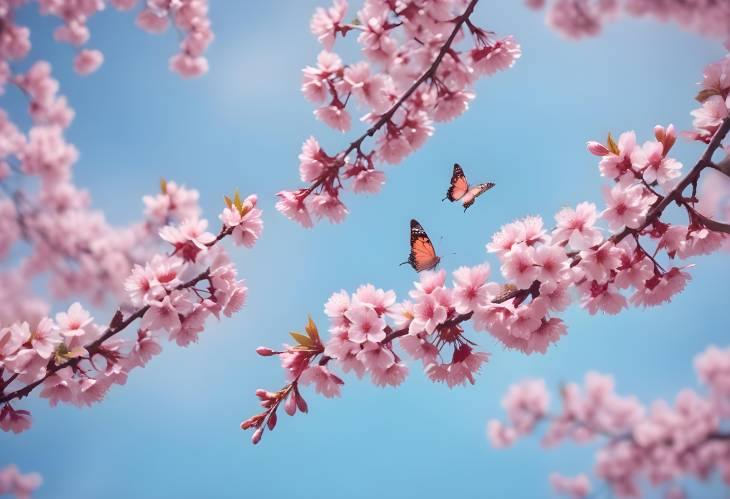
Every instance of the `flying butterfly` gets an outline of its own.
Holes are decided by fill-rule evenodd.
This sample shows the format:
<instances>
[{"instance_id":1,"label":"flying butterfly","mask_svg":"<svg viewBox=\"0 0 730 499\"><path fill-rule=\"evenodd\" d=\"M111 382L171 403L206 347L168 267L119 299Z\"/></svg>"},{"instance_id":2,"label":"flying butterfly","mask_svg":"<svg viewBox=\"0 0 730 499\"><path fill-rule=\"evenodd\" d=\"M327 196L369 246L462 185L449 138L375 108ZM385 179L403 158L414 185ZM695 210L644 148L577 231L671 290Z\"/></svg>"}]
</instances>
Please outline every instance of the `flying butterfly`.
<instances>
[{"instance_id":1,"label":"flying butterfly","mask_svg":"<svg viewBox=\"0 0 730 499\"><path fill-rule=\"evenodd\" d=\"M455 162L450 185L445 197L442 201L447 199L452 202L457 201L461 201L465 211L474 203L477 197L494 187L496 185L490 182L486 183L478 184L472 187L468 183L465 175L460 165Z\"/></svg>"},{"instance_id":2,"label":"flying butterfly","mask_svg":"<svg viewBox=\"0 0 730 499\"><path fill-rule=\"evenodd\" d=\"M438 265L441 259L435 252L433 244L421 225L417 220L413 219L410 222L410 245L411 249L409 257L407 261L400 264L403 265L407 263L411 265L413 269L419 272L432 269Z\"/></svg>"}]
</instances>

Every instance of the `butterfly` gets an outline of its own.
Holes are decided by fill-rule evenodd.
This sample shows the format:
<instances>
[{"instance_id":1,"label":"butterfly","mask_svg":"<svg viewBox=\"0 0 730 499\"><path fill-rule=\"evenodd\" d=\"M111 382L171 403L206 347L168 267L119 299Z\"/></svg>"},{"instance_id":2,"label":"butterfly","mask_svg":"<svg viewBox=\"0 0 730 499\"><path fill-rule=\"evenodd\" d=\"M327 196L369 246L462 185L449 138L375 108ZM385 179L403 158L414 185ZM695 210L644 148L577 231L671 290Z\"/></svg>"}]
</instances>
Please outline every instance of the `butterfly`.
<instances>
[{"instance_id":1,"label":"butterfly","mask_svg":"<svg viewBox=\"0 0 730 499\"><path fill-rule=\"evenodd\" d=\"M411 265L413 269L419 272L426 270L431 270L439 264L441 258L435 254L435 250L431 241L421 225L417 220L413 219L410 222L410 243L411 249L409 257L407 261L400 264L403 265L407 263Z\"/></svg>"},{"instance_id":2,"label":"butterfly","mask_svg":"<svg viewBox=\"0 0 730 499\"><path fill-rule=\"evenodd\" d=\"M465 175L460 165L455 162L451 180L451 184L447 192L446 196L443 200L447 199L452 202L457 201L461 201L465 211L474 203L477 197L494 187L496 184L489 182L470 187L468 183Z\"/></svg>"}]
</instances>

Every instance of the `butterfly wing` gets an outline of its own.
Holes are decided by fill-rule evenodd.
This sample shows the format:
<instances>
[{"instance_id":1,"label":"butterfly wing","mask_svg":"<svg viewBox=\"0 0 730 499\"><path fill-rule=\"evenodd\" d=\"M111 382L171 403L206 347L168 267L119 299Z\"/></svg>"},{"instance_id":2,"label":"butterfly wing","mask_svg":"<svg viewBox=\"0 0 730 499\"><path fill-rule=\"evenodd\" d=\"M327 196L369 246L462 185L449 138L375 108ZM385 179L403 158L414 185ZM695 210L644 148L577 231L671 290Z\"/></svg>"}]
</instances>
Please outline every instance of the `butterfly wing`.
<instances>
[{"instance_id":1,"label":"butterfly wing","mask_svg":"<svg viewBox=\"0 0 730 499\"><path fill-rule=\"evenodd\" d=\"M487 183L479 184L473 187L463 196L462 201L465 211L475 202L476 198L496 185L497 184L489 182Z\"/></svg>"},{"instance_id":2,"label":"butterfly wing","mask_svg":"<svg viewBox=\"0 0 730 499\"><path fill-rule=\"evenodd\" d=\"M450 186L446 194L446 198L453 202L460 199L468 192L469 188L468 182L462 169L458 163L454 164Z\"/></svg>"},{"instance_id":3,"label":"butterfly wing","mask_svg":"<svg viewBox=\"0 0 730 499\"><path fill-rule=\"evenodd\" d=\"M439 263L440 259L436 254L432 242L418 221L412 219L410 223L410 241L411 251L407 262L418 272L433 269Z\"/></svg>"}]
</instances>

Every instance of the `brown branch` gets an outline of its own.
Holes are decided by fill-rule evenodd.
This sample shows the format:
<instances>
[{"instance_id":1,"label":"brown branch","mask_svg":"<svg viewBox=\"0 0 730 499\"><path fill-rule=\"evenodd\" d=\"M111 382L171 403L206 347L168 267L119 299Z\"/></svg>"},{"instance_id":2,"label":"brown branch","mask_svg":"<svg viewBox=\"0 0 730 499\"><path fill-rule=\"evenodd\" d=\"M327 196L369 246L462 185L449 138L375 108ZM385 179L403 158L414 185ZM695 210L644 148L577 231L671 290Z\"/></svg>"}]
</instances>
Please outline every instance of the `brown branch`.
<instances>
[{"instance_id":1,"label":"brown branch","mask_svg":"<svg viewBox=\"0 0 730 499\"><path fill-rule=\"evenodd\" d=\"M698 211L687 203L684 204L686 209L690 212L692 216L699 220L705 226L709 229L715 232L720 232L730 234L730 224L717 221L707 217Z\"/></svg>"},{"instance_id":2,"label":"brown branch","mask_svg":"<svg viewBox=\"0 0 730 499\"><path fill-rule=\"evenodd\" d=\"M471 0L465 10L463 14L454 19L455 25L451 33L434 60L426 71L417 79L412 84L388 110L365 132L359 137L349 144L346 149L338 154L339 160L334 167L337 170L332 174L338 174L339 170L345 163L345 159L349 153L361 147L362 143L367 137L371 137L390 120L397 111L410 96L426 81L434 76L444 57L451 49L451 45L464 24L473 12L479 0ZM305 191L307 195L322 184L329 175L323 175L309 187Z\"/></svg>"},{"instance_id":3,"label":"brown branch","mask_svg":"<svg viewBox=\"0 0 730 499\"><path fill-rule=\"evenodd\" d=\"M723 160L716 164L714 163L709 164L710 167L724 174L730 178L730 154L723 159Z\"/></svg>"}]
</instances>

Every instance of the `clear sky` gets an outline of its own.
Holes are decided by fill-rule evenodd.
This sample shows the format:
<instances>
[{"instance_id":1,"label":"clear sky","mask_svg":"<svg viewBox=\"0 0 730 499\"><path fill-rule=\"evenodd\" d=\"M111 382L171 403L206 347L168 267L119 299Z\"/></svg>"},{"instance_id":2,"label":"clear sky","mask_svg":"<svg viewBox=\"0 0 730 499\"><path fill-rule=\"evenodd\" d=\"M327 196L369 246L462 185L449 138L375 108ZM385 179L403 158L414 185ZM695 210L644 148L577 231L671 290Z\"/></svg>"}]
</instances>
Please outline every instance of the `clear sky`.
<instances>
[{"instance_id":1,"label":"clear sky","mask_svg":"<svg viewBox=\"0 0 730 499\"><path fill-rule=\"evenodd\" d=\"M490 260L483 246L502 224L531 213L550 219L559 208L586 200L601 201L596 161L583 149L586 139L603 139L608 131L636 130L641 140L649 139L654 125L672 123L685 130L703 65L722 56L721 44L669 25L624 19L610 26L602 37L577 44L561 39L520 2L481 2L475 14L478 24L502 34L514 34L524 49L516 67L477 84L477 98L466 115L438 130L425 147L398 167L389 168L385 191L374 197L348 197L351 214L345 224L305 230L274 212L275 191L298 186L297 158L302 140L315 133L328 150L337 151L349 140L317 123L299 91L300 68L313 62L320 48L308 31L309 16L320 0L216 0L211 13L216 39L209 52L211 69L207 76L189 82L167 71L167 58L177 49L174 33L155 38L136 29L131 15L108 10L91 20L92 45L103 50L107 61L98 73L82 79L71 71L72 50L50 39L56 19L40 18L24 9L19 21L33 26L34 58L49 59L77 115L67 137L82 151L74 179L93 192L95 203L113 222L124 223L140 217L142 195L154 191L161 175L199 189L205 214L213 220L221 208L221 195L236 189L258 193L266 224L263 238L253 250L232 250L251 291L247 308L232 319L213 325L187 350L170 345L144 369L133 372L126 386L114 388L103 403L83 410L72 407L49 408L46 402L32 397L24 404L34 411L34 427L19 436L0 434L0 465L10 462L45 475L39 498L280 498L404 497L521 498L550 496L547 474L554 470L569 474L592 469L591 449L569 446L543 453L533 439L504 452L492 450L485 437L486 420L503 414L499 402L508 385L527 377L545 377L553 388L561 381L581 379L589 369L616 374L619 391L643 398L670 397L681 387L696 385L691 359L709 344L727 345L728 255L697 258L690 288L667 307L630 311L617 317L590 316L575 306L564 314L570 334L543 356L506 351L484 333L476 338L493 356L474 386L451 389L430 383L416 365L409 379L398 389L381 389L347 376L342 399L326 400L308 391L309 415L281 418L277 429L254 448L237 424L258 409L255 388L279 388L284 378L276 360L259 358L253 351L260 344L278 346L291 330L302 327L308 313L325 329L322 306L332 292L368 282L403 294L416 276L409 267L397 265L407 257L408 219L418 217L437 243L447 269ZM455 160L475 179L498 184L468 212L440 203ZM692 164L701 146L683 141L675 148L679 160ZM25 102L10 92L0 102L18 117ZM717 483L701 497L723 495ZM110 310L99 310L95 316L103 323Z\"/></svg>"}]
</instances>

